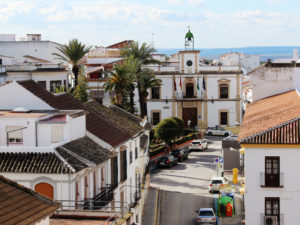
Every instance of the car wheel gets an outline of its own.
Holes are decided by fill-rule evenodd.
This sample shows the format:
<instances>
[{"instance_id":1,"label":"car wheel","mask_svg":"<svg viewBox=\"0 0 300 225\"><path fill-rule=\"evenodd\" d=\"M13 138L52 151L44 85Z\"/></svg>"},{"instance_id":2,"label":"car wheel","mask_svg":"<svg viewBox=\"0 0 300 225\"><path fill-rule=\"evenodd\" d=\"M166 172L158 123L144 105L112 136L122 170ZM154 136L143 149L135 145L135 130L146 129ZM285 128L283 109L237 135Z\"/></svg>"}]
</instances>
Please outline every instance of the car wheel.
<instances>
[{"instance_id":1,"label":"car wheel","mask_svg":"<svg viewBox=\"0 0 300 225\"><path fill-rule=\"evenodd\" d=\"M212 136L212 132L208 132L208 135L211 136Z\"/></svg>"},{"instance_id":2,"label":"car wheel","mask_svg":"<svg viewBox=\"0 0 300 225\"><path fill-rule=\"evenodd\" d=\"M227 133L224 134L225 138L226 137L230 135Z\"/></svg>"}]
</instances>

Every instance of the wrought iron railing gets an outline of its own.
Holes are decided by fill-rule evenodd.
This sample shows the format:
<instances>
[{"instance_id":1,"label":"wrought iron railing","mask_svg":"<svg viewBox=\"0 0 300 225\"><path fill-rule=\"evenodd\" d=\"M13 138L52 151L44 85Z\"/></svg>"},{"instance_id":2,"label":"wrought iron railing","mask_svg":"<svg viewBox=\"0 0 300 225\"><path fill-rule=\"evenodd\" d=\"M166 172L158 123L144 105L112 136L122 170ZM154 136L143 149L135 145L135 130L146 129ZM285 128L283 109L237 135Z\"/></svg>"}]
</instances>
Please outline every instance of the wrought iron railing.
<instances>
[{"instance_id":1,"label":"wrought iron railing","mask_svg":"<svg viewBox=\"0 0 300 225\"><path fill-rule=\"evenodd\" d=\"M261 172L260 176L261 180L260 184L262 188L263 187L280 187L280 188L284 187L284 173L280 173L276 176L278 176L278 178L274 177L270 179L266 179L266 174L265 172ZM277 175L272 175L275 176ZM271 174L270 176L272 176Z\"/></svg>"},{"instance_id":2,"label":"wrought iron railing","mask_svg":"<svg viewBox=\"0 0 300 225\"><path fill-rule=\"evenodd\" d=\"M262 214L261 217L261 224L264 225L284 225L284 214L276 215L268 215Z\"/></svg>"},{"instance_id":3,"label":"wrought iron railing","mask_svg":"<svg viewBox=\"0 0 300 225\"><path fill-rule=\"evenodd\" d=\"M112 185L109 184L105 186L107 187L103 187L99 190L101 190L101 192L92 198L90 199L85 199L86 203L85 202L85 207L89 209L92 208L97 210L100 209L106 205L111 201L113 200L113 189Z\"/></svg>"}]
</instances>

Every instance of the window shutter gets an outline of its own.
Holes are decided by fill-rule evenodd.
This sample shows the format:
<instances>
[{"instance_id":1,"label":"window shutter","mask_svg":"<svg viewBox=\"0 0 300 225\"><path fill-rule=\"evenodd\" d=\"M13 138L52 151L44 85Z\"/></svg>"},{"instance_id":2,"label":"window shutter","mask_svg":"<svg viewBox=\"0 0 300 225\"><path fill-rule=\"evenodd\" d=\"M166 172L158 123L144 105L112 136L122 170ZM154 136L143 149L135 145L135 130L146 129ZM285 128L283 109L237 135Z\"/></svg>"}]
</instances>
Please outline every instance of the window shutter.
<instances>
[{"instance_id":1,"label":"window shutter","mask_svg":"<svg viewBox=\"0 0 300 225\"><path fill-rule=\"evenodd\" d=\"M9 132L8 135L9 138L12 138L23 139L23 132L22 128L24 127L20 126L7 126L6 128L6 132ZM18 131L13 131L16 130Z\"/></svg>"},{"instance_id":2,"label":"window shutter","mask_svg":"<svg viewBox=\"0 0 300 225\"><path fill-rule=\"evenodd\" d=\"M59 126L54 126L56 127L52 127L51 130L51 142L53 143L57 143L62 141L63 139L63 127Z\"/></svg>"}]
</instances>

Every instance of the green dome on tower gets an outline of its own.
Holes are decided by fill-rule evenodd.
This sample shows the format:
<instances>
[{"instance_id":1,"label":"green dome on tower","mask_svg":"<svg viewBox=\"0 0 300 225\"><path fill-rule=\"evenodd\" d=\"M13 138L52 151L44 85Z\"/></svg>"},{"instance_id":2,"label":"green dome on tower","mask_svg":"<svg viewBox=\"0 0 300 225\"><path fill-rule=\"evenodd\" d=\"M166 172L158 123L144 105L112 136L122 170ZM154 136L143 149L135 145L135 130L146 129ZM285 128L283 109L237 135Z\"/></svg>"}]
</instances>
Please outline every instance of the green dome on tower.
<instances>
[{"instance_id":1,"label":"green dome on tower","mask_svg":"<svg viewBox=\"0 0 300 225\"><path fill-rule=\"evenodd\" d=\"M190 30L189 28L189 31L186 33L185 38L189 39L189 40L193 38L194 38L193 34Z\"/></svg>"}]
</instances>

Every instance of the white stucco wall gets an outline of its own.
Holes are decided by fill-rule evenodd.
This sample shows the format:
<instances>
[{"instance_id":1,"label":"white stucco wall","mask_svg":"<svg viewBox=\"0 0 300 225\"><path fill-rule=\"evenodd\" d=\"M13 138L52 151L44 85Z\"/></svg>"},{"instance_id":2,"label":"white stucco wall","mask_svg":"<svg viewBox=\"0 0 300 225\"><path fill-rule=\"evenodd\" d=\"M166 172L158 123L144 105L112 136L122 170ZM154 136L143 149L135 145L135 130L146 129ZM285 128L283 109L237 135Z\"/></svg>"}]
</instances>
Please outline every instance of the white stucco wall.
<instances>
[{"instance_id":1,"label":"white stucco wall","mask_svg":"<svg viewBox=\"0 0 300 225\"><path fill-rule=\"evenodd\" d=\"M10 83L0 87L0 109L4 110L5 109L14 109L18 107L25 107L29 109L44 110L51 110L55 109L40 99L17 83L17 82L14 81Z\"/></svg>"},{"instance_id":2,"label":"white stucco wall","mask_svg":"<svg viewBox=\"0 0 300 225\"><path fill-rule=\"evenodd\" d=\"M246 225L261 224L261 214L264 214L265 210L265 197L280 197L280 214L284 214L284 224L288 225L291 224L297 224L298 220L297 216L298 212L300 197L300 188L298 179L299 169L300 147L298 148L262 148L258 149L252 148L246 148L245 153L245 172L246 182L245 205ZM261 173L265 171L265 156L280 156L280 172L284 174L284 188L262 188L260 183L261 179Z\"/></svg>"},{"instance_id":3,"label":"white stucco wall","mask_svg":"<svg viewBox=\"0 0 300 225\"><path fill-rule=\"evenodd\" d=\"M59 63L61 62L66 63L66 62L59 59L54 59L57 57L51 54L56 53L60 54L60 53L57 49L57 48L62 46L62 45L55 42L47 41L0 41L0 51L2 55L8 56L15 57L17 61L17 63L22 62L23 62L23 57L24 55L28 55L43 59L54 63Z\"/></svg>"},{"instance_id":4,"label":"white stucco wall","mask_svg":"<svg viewBox=\"0 0 300 225\"><path fill-rule=\"evenodd\" d=\"M73 181L74 175L62 174L50 174L42 173L44 174L34 173L2 173L0 174L24 186L33 190L34 190L35 185L39 183L44 182L48 183L52 185L54 189L54 200L74 200L75 193L74 195Z\"/></svg>"},{"instance_id":5,"label":"white stucco wall","mask_svg":"<svg viewBox=\"0 0 300 225\"><path fill-rule=\"evenodd\" d=\"M10 143L9 146L36 146L36 141L35 136L36 138L35 131L35 122L38 118L17 118L19 119L13 118L5 118L1 117L0 120L0 146L6 146L7 144L7 139L6 126L15 126L28 127L22 130L23 134L23 143L21 144L16 144Z\"/></svg>"},{"instance_id":6,"label":"white stucco wall","mask_svg":"<svg viewBox=\"0 0 300 225\"><path fill-rule=\"evenodd\" d=\"M74 140L82 137L86 135L86 115L82 115L84 116L81 116L73 118L69 116L67 116L67 121L68 125L67 130L67 135L69 139L70 140Z\"/></svg>"},{"instance_id":7,"label":"white stucco wall","mask_svg":"<svg viewBox=\"0 0 300 225\"><path fill-rule=\"evenodd\" d=\"M270 96L280 93L286 92L295 89L295 72L294 68L290 67L262 67L250 73L252 83L253 95L253 101L254 101Z\"/></svg>"}]
</instances>

